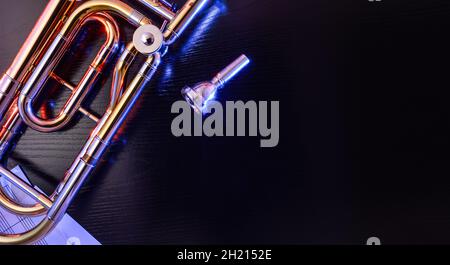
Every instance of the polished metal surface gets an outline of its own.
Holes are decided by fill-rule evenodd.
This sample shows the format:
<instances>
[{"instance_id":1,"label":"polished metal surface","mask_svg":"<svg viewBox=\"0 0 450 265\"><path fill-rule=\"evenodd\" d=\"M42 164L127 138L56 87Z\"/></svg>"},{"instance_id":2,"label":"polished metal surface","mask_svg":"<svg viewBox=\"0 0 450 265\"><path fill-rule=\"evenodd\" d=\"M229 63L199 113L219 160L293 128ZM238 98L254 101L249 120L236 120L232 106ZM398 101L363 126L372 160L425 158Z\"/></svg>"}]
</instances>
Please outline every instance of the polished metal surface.
<instances>
[{"instance_id":1,"label":"polished metal surface","mask_svg":"<svg viewBox=\"0 0 450 265\"><path fill-rule=\"evenodd\" d=\"M213 98L217 90L220 89L229 81L235 76L246 66L250 63L249 58L245 55L241 55L234 61L217 74L211 81L201 82L192 87L187 86L183 88L181 93L186 100L197 113L202 113L207 105L207 102Z\"/></svg>"},{"instance_id":2,"label":"polished metal surface","mask_svg":"<svg viewBox=\"0 0 450 265\"><path fill-rule=\"evenodd\" d=\"M119 0L63 1L51 0L32 32L11 66L0 81L0 99L2 128L0 132L0 157L5 161L12 146L23 126L45 133L51 133L63 130L73 121L76 113L81 112L97 124L55 191L51 196L46 196L21 180L4 166L0 166L0 173L9 181L36 200L36 205L21 205L0 188L0 204L15 214L32 216L44 215L43 220L37 226L22 234L0 234L0 244L30 244L44 237L60 220L85 181L95 168L142 92L155 73L162 59L159 51L172 43L183 32L207 1L203 0L189 0L176 13L163 3L156 1L139 1L148 10L140 10ZM55 71L67 50L73 45L79 32L91 23L101 24L106 36L105 41L79 83L74 85L57 75ZM35 108L39 97L41 97L48 79L52 79L72 91L62 110L53 118L40 116ZM82 106L88 95L95 87L100 75L107 66L114 66L109 105L100 118ZM120 34L119 23L113 16L122 17L137 29L133 40L127 40ZM130 83L125 83L129 68L139 54L146 57L135 77L129 76ZM158 26L143 14L150 11L163 18L164 23ZM116 53L121 53L117 62L112 59ZM128 43L125 48L120 47L123 42Z\"/></svg>"}]
</instances>

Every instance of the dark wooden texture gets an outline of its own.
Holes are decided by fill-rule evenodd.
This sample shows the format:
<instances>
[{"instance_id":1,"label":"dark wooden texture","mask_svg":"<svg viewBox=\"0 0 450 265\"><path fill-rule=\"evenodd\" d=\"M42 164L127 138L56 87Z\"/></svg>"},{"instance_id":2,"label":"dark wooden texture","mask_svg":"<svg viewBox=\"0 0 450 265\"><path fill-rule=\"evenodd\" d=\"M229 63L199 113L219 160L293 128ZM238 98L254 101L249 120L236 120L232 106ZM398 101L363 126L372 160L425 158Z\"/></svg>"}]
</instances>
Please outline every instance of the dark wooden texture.
<instances>
[{"instance_id":1,"label":"dark wooden texture","mask_svg":"<svg viewBox=\"0 0 450 265\"><path fill-rule=\"evenodd\" d=\"M450 243L449 179L449 135L448 80L450 4L445 1L384 1L380 2L307 0L297 1L219 0L194 22L204 25L200 35L193 26L170 51L155 78L143 94L119 138L111 148L102 164L82 190L70 210L70 214L104 244L216 244L239 243L309 244L362 244L369 236L379 236L384 243ZM219 100L279 100L281 107L281 144L275 149L261 149L257 138L246 137L214 138L176 138L171 135L170 125L174 115L170 113L171 104L180 98L180 89L185 85L207 79L241 53L247 53L253 63L219 95ZM82 144L92 123L82 118L71 130L50 136L27 130L10 160L10 166L20 162L34 182L47 190L61 177ZM47 2L38 0L1 1L0 18L0 69L6 69ZM74 51L74 55L84 55L73 63L75 69L64 72L75 80L86 67L81 61L99 45L94 43L88 52ZM108 80L90 106L99 113L107 102Z\"/></svg>"}]
</instances>

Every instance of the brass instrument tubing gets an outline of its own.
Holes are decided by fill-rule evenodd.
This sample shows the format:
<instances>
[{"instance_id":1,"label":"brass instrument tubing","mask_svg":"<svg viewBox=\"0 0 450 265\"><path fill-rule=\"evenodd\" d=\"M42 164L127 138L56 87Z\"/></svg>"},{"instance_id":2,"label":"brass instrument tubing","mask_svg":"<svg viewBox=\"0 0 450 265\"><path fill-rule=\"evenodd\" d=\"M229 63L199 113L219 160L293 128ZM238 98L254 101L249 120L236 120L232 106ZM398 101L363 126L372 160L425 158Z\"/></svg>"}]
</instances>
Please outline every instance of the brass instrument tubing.
<instances>
[{"instance_id":1,"label":"brass instrument tubing","mask_svg":"<svg viewBox=\"0 0 450 265\"><path fill-rule=\"evenodd\" d=\"M59 29L68 12L72 9L75 1L55 0L50 0L42 14L29 35L12 63L0 80L0 117L3 117L7 108L14 101L13 97L7 98L10 93L14 95L24 81L32 70L36 61L47 46L47 45L53 38L55 31Z\"/></svg>"},{"instance_id":2,"label":"brass instrument tubing","mask_svg":"<svg viewBox=\"0 0 450 265\"><path fill-rule=\"evenodd\" d=\"M18 234L0 234L0 244L30 244L37 241L50 232L62 217L87 177L93 170L139 97L148 82L154 74L161 60L159 51L149 56L131 82L123 89L128 69L138 52L131 42L124 51L115 67L109 106L86 141L81 151L66 173L64 179L60 184L53 195L48 198L36 192L33 188L22 183L8 169L1 167L0 173L4 172L8 179L35 198L41 204L25 208L14 204L9 206L18 212L24 214L36 214L45 211L46 215L42 221L35 227L26 232ZM80 110L82 101L85 95L92 87L98 73L107 62L112 49L111 42L107 41L104 47L110 47L100 51L85 76L90 77L83 80L73 90L72 95L61 112L62 121L41 120L33 112L32 103L42 89L42 85L64 53L60 51L69 46L77 32L90 17L103 17L102 22L110 32L108 36L113 35L112 31L116 30L112 19L108 19L106 13L113 13L126 19L133 25L138 27L152 22L139 12L119 0L92 0L83 3L65 19L59 34L49 42L42 55L26 80L19 96L15 98L17 105L9 107L9 116L1 130L8 137L1 137L6 142L10 141L17 125L22 119L25 124L38 131L51 132L60 129L73 113ZM181 33L185 30L192 19L205 4L208 0L188 0L182 8L175 14L168 12L168 8L156 3L149 8L167 19L163 27L164 45L171 45ZM6 206L11 202L4 194L0 189L0 202ZM35 39L30 45L40 46ZM53 0L52 3L66 2ZM52 16L58 14L53 10ZM0 148L5 143L1 141ZM155 2L140 0L142 2Z\"/></svg>"},{"instance_id":3,"label":"brass instrument tubing","mask_svg":"<svg viewBox=\"0 0 450 265\"><path fill-rule=\"evenodd\" d=\"M117 48L119 41L119 31L116 21L109 16L103 13L97 13L97 14L86 17L76 26L76 30L66 38L61 34L58 36L30 79L22 90L18 101L19 113L26 124L33 129L43 132L53 132L61 129L68 124L77 111L79 111L82 102L97 80L105 63L109 61ZM47 65L47 73L53 69L63 55L65 51L71 44L83 24L94 20L99 22L105 27L107 39L83 77L58 115L52 119L43 119L39 117L34 113L33 104L35 98L42 89L42 85L38 85L32 88L29 86L36 80L42 80L37 83L42 84L46 76L38 77L40 66ZM51 60L56 57L59 60Z\"/></svg>"}]
</instances>

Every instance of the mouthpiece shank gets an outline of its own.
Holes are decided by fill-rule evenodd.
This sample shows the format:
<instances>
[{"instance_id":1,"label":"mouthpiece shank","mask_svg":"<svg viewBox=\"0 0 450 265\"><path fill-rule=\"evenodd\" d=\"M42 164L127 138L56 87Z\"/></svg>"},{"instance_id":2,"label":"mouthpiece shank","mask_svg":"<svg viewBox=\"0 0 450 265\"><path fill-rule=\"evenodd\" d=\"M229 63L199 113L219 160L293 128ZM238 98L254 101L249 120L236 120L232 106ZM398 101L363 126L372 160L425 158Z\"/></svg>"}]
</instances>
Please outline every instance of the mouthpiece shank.
<instances>
[{"instance_id":1,"label":"mouthpiece shank","mask_svg":"<svg viewBox=\"0 0 450 265\"><path fill-rule=\"evenodd\" d=\"M223 87L224 85L236 75L246 66L250 63L249 59L246 55L242 55L220 72L213 78L212 83L219 88Z\"/></svg>"}]
</instances>

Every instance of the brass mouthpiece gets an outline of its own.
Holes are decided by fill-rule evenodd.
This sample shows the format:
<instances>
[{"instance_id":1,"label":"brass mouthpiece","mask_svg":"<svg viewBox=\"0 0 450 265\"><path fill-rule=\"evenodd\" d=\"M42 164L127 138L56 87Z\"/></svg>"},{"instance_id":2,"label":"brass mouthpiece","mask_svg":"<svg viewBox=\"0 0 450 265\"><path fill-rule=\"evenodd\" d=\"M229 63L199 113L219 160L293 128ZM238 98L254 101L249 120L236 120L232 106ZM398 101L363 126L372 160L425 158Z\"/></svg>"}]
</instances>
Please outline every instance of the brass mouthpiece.
<instances>
[{"instance_id":1,"label":"brass mouthpiece","mask_svg":"<svg viewBox=\"0 0 450 265\"><path fill-rule=\"evenodd\" d=\"M213 99L215 94L217 90L223 88L225 84L229 81L235 76L246 66L251 62L246 55L242 55L216 75L211 81L207 81L198 83L192 87L187 86L183 88L181 93L185 99L197 113L203 113L204 110L209 100Z\"/></svg>"}]
</instances>

